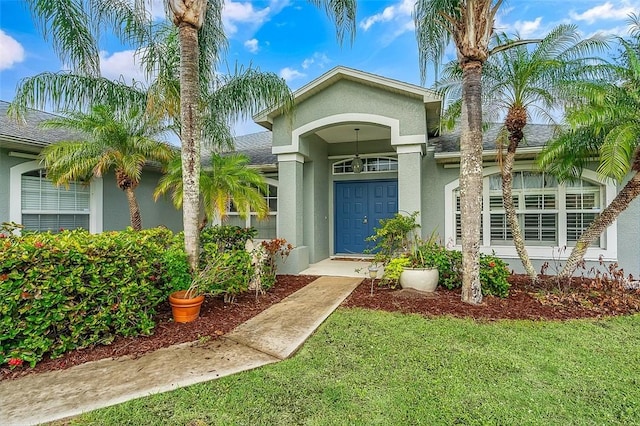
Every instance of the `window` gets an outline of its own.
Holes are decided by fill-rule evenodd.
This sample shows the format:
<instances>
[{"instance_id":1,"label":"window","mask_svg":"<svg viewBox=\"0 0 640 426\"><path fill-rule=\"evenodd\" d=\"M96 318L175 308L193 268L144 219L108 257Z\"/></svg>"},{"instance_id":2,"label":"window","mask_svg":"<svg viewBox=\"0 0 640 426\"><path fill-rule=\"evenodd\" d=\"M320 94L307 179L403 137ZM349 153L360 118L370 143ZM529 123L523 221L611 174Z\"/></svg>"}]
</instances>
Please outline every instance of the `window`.
<instances>
[{"instance_id":1,"label":"window","mask_svg":"<svg viewBox=\"0 0 640 426\"><path fill-rule=\"evenodd\" d=\"M513 200L520 226L526 243L530 245L557 245L558 241L558 185L554 178L546 174L523 171L525 172L513 172ZM507 221L503 204L501 175L497 174L489 177L490 243L494 245L506 244L512 241L511 229Z\"/></svg>"},{"instance_id":2,"label":"window","mask_svg":"<svg viewBox=\"0 0 640 426\"><path fill-rule=\"evenodd\" d=\"M57 187L47 178L44 170L38 169L23 173L21 177L21 221L26 230L43 231L57 231L61 229L74 229L78 228L89 229L90 209L90 189L88 184L72 183L67 187L63 186Z\"/></svg>"},{"instance_id":3,"label":"window","mask_svg":"<svg viewBox=\"0 0 640 426\"><path fill-rule=\"evenodd\" d=\"M229 226L252 227L256 228L258 232L257 238L262 239L271 239L276 238L277 206L277 186L269 183L268 188L268 192L264 197L267 203L269 210L268 216L263 219L259 219L256 212L251 212L247 218L242 218L237 211L232 202L230 204L228 214L224 224Z\"/></svg>"},{"instance_id":4,"label":"window","mask_svg":"<svg viewBox=\"0 0 640 426\"><path fill-rule=\"evenodd\" d=\"M363 166L362 173L372 173L381 172L398 171L398 161L396 158L382 157L364 157L366 158L361 158L363 162ZM341 161L333 164L333 175L344 174L349 174L354 173L351 164L353 159L351 157L350 159Z\"/></svg>"},{"instance_id":5,"label":"window","mask_svg":"<svg viewBox=\"0 0 640 426\"><path fill-rule=\"evenodd\" d=\"M605 186L584 179L565 184L559 184L553 176L543 173L528 171L516 171L513 175L513 199L519 223L527 246L539 246L552 247L573 246L582 233L602 210L604 202ZM486 247L513 246L513 240L510 227L507 221L502 198L502 182L499 172L484 177L482 227L482 245ZM452 238L456 245L461 245L460 198L458 188L454 188L452 196L453 218ZM605 239L601 237L591 247L604 248Z\"/></svg>"}]
</instances>

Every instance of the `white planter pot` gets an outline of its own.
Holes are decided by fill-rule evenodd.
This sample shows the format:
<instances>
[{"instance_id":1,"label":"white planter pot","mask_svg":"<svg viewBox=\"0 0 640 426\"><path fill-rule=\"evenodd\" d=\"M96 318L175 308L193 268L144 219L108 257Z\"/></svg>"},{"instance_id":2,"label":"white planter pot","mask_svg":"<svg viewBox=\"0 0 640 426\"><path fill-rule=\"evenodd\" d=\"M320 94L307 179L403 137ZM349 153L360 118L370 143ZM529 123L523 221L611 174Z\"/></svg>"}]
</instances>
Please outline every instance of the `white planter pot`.
<instances>
[{"instance_id":1,"label":"white planter pot","mask_svg":"<svg viewBox=\"0 0 640 426\"><path fill-rule=\"evenodd\" d=\"M405 268L401 274L399 281L403 289L404 288L409 288L425 292L434 292L437 286L439 278L438 269L436 268Z\"/></svg>"}]
</instances>

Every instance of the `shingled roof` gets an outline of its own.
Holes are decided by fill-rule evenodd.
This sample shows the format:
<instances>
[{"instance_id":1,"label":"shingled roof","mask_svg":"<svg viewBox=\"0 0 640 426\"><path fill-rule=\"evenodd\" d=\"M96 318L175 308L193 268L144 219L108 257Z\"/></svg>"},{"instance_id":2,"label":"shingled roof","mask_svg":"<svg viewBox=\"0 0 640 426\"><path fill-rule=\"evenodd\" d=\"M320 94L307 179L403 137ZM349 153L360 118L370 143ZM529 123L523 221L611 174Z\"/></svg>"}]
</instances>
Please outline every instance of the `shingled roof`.
<instances>
[{"instance_id":1,"label":"shingled roof","mask_svg":"<svg viewBox=\"0 0 640 426\"><path fill-rule=\"evenodd\" d=\"M23 117L19 119L7 115L9 102L4 101L0 101L0 146L14 147L17 142L22 146L30 146L36 148L42 148L56 142L77 139L79 133L64 129L45 129L40 125L44 121L59 117L55 115L41 111L32 109L28 109Z\"/></svg>"},{"instance_id":2,"label":"shingled roof","mask_svg":"<svg viewBox=\"0 0 640 426\"><path fill-rule=\"evenodd\" d=\"M542 148L547 142L553 138L556 127L551 125L533 124L527 124L524 129L524 139L521 144L521 148ZM460 150L460 131L458 130L433 138L429 138L429 145L434 146L436 153L458 153ZM483 151L496 151L496 142L499 133L503 126L502 124L491 124L489 128L483 134Z\"/></svg>"},{"instance_id":3,"label":"shingled roof","mask_svg":"<svg viewBox=\"0 0 640 426\"><path fill-rule=\"evenodd\" d=\"M236 152L247 155L251 160L251 164L256 165L272 165L277 163L277 156L272 153L272 133L269 131L264 131L261 132L235 137L234 140Z\"/></svg>"},{"instance_id":4,"label":"shingled roof","mask_svg":"<svg viewBox=\"0 0 640 426\"><path fill-rule=\"evenodd\" d=\"M238 153L243 154L249 157L251 165L258 166L275 166L277 163L277 156L272 153L272 133L269 131L260 132L234 137L234 149L221 153L224 155L231 153ZM204 165L210 163L211 152L211 148L207 146L203 146L202 153L202 161Z\"/></svg>"},{"instance_id":5,"label":"shingled roof","mask_svg":"<svg viewBox=\"0 0 640 426\"><path fill-rule=\"evenodd\" d=\"M46 146L59 141L77 139L78 133L63 129L44 129L40 125L43 121L57 117L53 114L32 109L28 109L23 119L18 120L7 115L9 103L4 101L0 101L0 147L18 148L23 149L29 147L36 152ZM261 166L277 164L277 156L272 153L272 134L269 130L240 136L234 138L235 151L246 155L251 159L251 164ZM525 138L520 148L530 148L538 152L554 135L555 126L536 124L528 124L524 129ZM429 139L429 145L434 147L436 158L452 157L459 153L460 130ZM496 140L503 125L493 124L483 133L483 151L493 153L496 149ZM203 159L208 158L207 154L203 151Z\"/></svg>"}]
</instances>

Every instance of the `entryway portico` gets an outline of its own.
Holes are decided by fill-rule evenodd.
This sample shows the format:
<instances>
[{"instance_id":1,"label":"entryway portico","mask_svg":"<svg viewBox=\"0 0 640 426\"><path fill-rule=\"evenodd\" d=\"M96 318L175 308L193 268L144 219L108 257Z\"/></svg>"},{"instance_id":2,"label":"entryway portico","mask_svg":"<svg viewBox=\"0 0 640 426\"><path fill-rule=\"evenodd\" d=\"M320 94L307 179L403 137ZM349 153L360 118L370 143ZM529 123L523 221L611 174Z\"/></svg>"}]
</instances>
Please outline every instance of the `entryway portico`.
<instances>
[{"instance_id":1,"label":"entryway portico","mask_svg":"<svg viewBox=\"0 0 640 426\"><path fill-rule=\"evenodd\" d=\"M364 239L370 234L380 218L392 216L397 211L420 212L422 201L422 170L429 125L437 123L441 100L437 95L426 89L339 66L294 93L296 109L292 117L284 117L279 110L265 112L255 118L256 122L273 131L273 153L278 156L279 203L278 208L278 234L296 247L284 266L286 272L296 273L321 260L338 254L360 254L367 248ZM355 174L350 163L357 152L363 161L363 170Z\"/></svg>"}]
</instances>

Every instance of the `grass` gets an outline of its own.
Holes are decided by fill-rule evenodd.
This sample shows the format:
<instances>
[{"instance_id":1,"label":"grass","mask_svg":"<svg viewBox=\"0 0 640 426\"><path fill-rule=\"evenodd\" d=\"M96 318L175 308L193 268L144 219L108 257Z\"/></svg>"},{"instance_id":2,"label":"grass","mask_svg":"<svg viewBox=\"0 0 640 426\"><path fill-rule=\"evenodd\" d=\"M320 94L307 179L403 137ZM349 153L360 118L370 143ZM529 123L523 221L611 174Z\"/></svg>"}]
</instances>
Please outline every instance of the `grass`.
<instances>
[{"instance_id":1,"label":"grass","mask_svg":"<svg viewBox=\"0 0 640 426\"><path fill-rule=\"evenodd\" d=\"M151 396L86 414L73 420L72 424L91 425L389 425L479 424L561 425L640 424L640 315L602 320L558 322L505 321L485 323L448 318L425 319L419 316L341 309L336 311L293 359L255 370L163 394Z\"/></svg>"}]
</instances>

